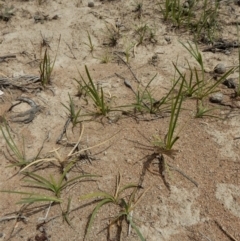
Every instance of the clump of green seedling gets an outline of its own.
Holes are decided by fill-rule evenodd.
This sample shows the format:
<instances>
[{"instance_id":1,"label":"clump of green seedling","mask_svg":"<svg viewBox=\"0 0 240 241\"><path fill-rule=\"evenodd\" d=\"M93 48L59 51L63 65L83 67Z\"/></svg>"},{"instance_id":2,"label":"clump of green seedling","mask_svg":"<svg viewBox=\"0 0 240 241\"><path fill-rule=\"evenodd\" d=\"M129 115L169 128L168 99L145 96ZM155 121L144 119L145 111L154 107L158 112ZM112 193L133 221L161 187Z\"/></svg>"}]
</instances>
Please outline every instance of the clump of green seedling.
<instances>
[{"instance_id":1,"label":"clump of green seedling","mask_svg":"<svg viewBox=\"0 0 240 241\"><path fill-rule=\"evenodd\" d=\"M197 98L196 103L196 109L195 118L211 117L215 118L219 118L220 117L211 114L212 111L219 109L220 108L210 108L206 105L204 105L202 100L198 100Z\"/></svg>"},{"instance_id":2,"label":"clump of green seedling","mask_svg":"<svg viewBox=\"0 0 240 241\"><path fill-rule=\"evenodd\" d=\"M48 51L47 47L45 50L43 59L42 59L39 68L40 66L40 81L43 87L45 87L51 83L51 77L53 70L56 58L56 56L53 62L52 63L51 58L48 52Z\"/></svg>"},{"instance_id":3,"label":"clump of green seedling","mask_svg":"<svg viewBox=\"0 0 240 241\"><path fill-rule=\"evenodd\" d=\"M92 53L94 50L95 46L93 44L91 36L89 33L89 31L87 31L88 42L86 43L84 42L85 45L89 47L89 51Z\"/></svg>"},{"instance_id":4,"label":"clump of green seedling","mask_svg":"<svg viewBox=\"0 0 240 241\"><path fill-rule=\"evenodd\" d=\"M106 24L107 31L106 33L106 37L108 41L107 44L108 46L112 47L116 46L121 36L120 31L120 29L114 25L107 23Z\"/></svg>"},{"instance_id":5,"label":"clump of green seedling","mask_svg":"<svg viewBox=\"0 0 240 241\"><path fill-rule=\"evenodd\" d=\"M35 157L31 159L29 159L26 157L25 148L24 137L22 140L22 148L19 147L14 140L9 128L8 125L5 120L4 120L3 124L0 124L0 129L2 133L4 139L5 139L7 146L8 153L9 153L11 157L10 159L8 158L12 164L11 166L17 166L21 168L25 167L26 166L33 161L37 160L39 157L42 147L40 149Z\"/></svg>"},{"instance_id":6,"label":"clump of green seedling","mask_svg":"<svg viewBox=\"0 0 240 241\"><path fill-rule=\"evenodd\" d=\"M44 88L51 83L51 80L52 74L56 60L57 54L55 56L52 62L49 52L47 47L44 52L43 60L42 58L39 66L40 72L40 80L41 84ZM59 48L61 37L61 35L58 42L57 53Z\"/></svg>"},{"instance_id":7,"label":"clump of green seedling","mask_svg":"<svg viewBox=\"0 0 240 241\"><path fill-rule=\"evenodd\" d=\"M192 56L197 62L200 67L200 71L196 68L192 68L188 63L190 74L189 78L187 78L186 74L181 73L181 72L178 67L174 64L174 66L180 77L183 81L183 92L186 96L202 100L207 97L214 92L215 92L217 87L233 72L234 68L232 68L225 73L224 75L220 76L218 80L214 81L211 77L210 79L206 77L204 67L203 59L201 54L198 49L197 45L193 46L189 41L188 45L181 43L184 47Z\"/></svg>"},{"instance_id":8,"label":"clump of green seedling","mask_svg":"<svg viewBox=\"0 0 240 241\"><path fill-rule=\"evenodd\" d=\"M81 111L81 107L79 110L76 110L73 100L69 93L68 92L69 100L69 106L66 105L62 103L63 106L67 109L69 113L69 117L71 121L73 126L72 128L74 128L77 124L81 122L82 121L79 121Z\"/></svg>"},{"instance_id":9,"label":"clump of green seedling","mask_svg":"<svg viewBox=\"0 0 240 241\"><path fill-rule=\"evenodd\" d=\"M140 19L141 19L143 11L143 0L139 1L138 1L134 3L134 7L135 7L133 11L134 12L137 14L137 18Z\"/></svg>"},{"instance_id":10,"label":"clump of green seedling","mask_svg":"<svg viewBox=\"0 0 240 241\"><path fill-rule=\"evenodd\" d=\"M128 184L122 187L121 186L121 175L119 174L116 179L116 186L115 191L113 195L107 192L96 192L90 193L80 197L80 200L84 200L92 198L101 198L97 200L98 202L91 215L87 227L86 232L85 239L87 239L97 214L101 208L105 205L111 204L116 206L120 210L116 216L110 222L108 229L110 234L110 229L112 225L116 223L120 223L120 229L122 229L122 223L124 220L135 230L141 241L146 241L138 228L135 223L132 216L132 212L136 206L140 201L140 200L147 190L144 192L136 199L136 192L140 189L139 185L133 184ZM123 194L129 189L134 189L127 201Z\"/></svg>"},{"instance_id":11,"label":"clump of green seedling","mask_svg":"<svg viewBox=\"0 0 240 241\"><path fill-rule=\"evenodd\" d=\"M84 77L80 74L81 79L83 83L82 85L81 81L76 80L81 86L81 87L87 95L91 98L94 103L94 105L97 110L97 112L98 114L106 116L110 111L109 103L108 103L104 94L103 89L101 86L100 91L98 90L93 81L88 70L87 66L85 66L85 70L88 78L88 81L84 79Z\"/></svg>"},{"instance_id":12,"label":"clump of green seedling","mask_svg":"<svg viewBox=\"0 0 240 241\"><path fill-rule=\"evenodd\" d=\"M160 139L158 141L154 141L154 145L159 148L160 152L167 153L167 152L171 152L174 145L179 138L179 134L175 135L177 123L179 118L181 108L183 100L182 90L183 88L183 81L180 82L180 87L177 94L171 101L171 112L169 124L167 133L163 141L159 141ZM179 81L178 79L177 83Z\"/></svg>"}]
</instances>

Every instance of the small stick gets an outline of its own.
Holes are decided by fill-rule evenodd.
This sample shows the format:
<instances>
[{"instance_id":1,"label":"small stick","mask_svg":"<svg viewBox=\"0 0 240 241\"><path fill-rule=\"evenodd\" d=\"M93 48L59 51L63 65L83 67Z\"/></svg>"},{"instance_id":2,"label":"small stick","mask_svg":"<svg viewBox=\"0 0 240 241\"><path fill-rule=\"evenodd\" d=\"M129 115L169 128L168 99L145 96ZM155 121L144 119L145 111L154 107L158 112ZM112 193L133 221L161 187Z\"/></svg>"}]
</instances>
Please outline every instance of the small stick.
<instances>
[{"instance_id":1,"label":"small stick","mask_svg":"<svg viewBox=\"0 0 240 241\"><path fill-rule=\"evenodd\" d=\"M205 235L203 233L199 232L201 235L209 241L213 241Z\"/></svg>"},{"instance_id":2,"label":"small stick","mask_svg":"<svg viewBox=\"0 0 240 241\"><path fill-rule=\"evenodd\" d=\"M167 164L172 170L173 168L173 170L178 172L191 182L197 187L198 187L198 183L191 178L182 171L179 169L169 164Z\"/></svg>"},{"instance_id":3,"label":"small stick","mask_svg":"<svg viewBox=\"0 0 240 241\"><path fill-rule=\"evenodd\" d=\"M16 58L16 55L12 54L10 54L8 55L0 56L0 62L3 62L4 61L8 58Z\"/></svg>"},{"instance_id":4,"label":"small stick","mask_svg":"<svg viewBox=\"0 0 240 241\"><path fill-rule=\"evenodd\" d=\"M62 139L63 136L66 132L66 130L71 120L70 116L65 123L63 130L58 138L56 142L56 144L59 144Z\"/></svg>"},{"instance_id":5,"label":"small stick","mask_svg":"<svg viewBox=\"0 0 240 241\"><path fill-rule=\"evenodd\" d=\"M20 215L14 215L12 216L8 216L0 218L0 222L8 221L14 219L22 219L26 221L27 221L27 217Z\"/></svg>"},{"instance_id":6,"label":"small stick","mask_svg":"<svg viewBox=\"0 0 240 241\"><path fill-rule=\"evenodd\" d=\"M217 221L215 219L215 222L217 225L221 230L221 232L222 230L224 234L232 241L237 241L237 239L235 239L232 235L228 233L224 227Z\"/></svg>"},{"instance_id":7,"label":"small stick","mask_svg":"<svg viewBox=\"0 0 240 241\"><path fill-rule=\"evenodd\" d=\"M69 45L65 40L65 43L69 49L71 53L72 54L74 59L77 59Z\"/></svg>"},{"instance_id":8,"label":"small stick","mask_svg":"<svg viewBox=\"0 0 240 241\"><path fill-rule=\"evenodd\" d=\"M38 221L45 221L47 219L51 206L53 202L51 201L47 210L45 217L42 217L38 218Z\"/></svg>"},{"instance_id":9,"label":"small stick","mask_svg":"<svg viewBox=\"0 0 240 241\"><path fill-rule=\"evenodd\" d=\"M129 222L128 227L128 236L130 236L131 232L131 224ZM132 220L133 213L133 209L129 214L129 215Z\"/></svg>"},{"instance_id":10,"label":"small stick","mask_svg":"<svg viewBox=\"0 0 240 241\"><path fill-rule=\"evenodd\" d=\"M114 54L117 55L118 59L119 57L121 61L122 59L122 61L128 68L137 82L140 83L140 82L132 70L130 65L120 56L116 53Z\"/></svg>"}]
</instances>

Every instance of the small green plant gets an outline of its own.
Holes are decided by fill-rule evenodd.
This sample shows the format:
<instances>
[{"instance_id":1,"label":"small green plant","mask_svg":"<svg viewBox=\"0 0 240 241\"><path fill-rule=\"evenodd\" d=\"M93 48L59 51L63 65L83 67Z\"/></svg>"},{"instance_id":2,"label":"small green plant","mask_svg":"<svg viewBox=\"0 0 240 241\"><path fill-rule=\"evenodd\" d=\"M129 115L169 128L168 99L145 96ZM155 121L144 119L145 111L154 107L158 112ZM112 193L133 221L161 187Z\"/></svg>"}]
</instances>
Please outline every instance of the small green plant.
<instances>
[{"instance_id":1,"label":"small green plant","mask_svg":"<svg viewBox=\"0 0 240 241\"><path fill-rule=\"evenodd\" d=\"M54 67L56 60L57 54L56 52L56 54L53 61L52 61L50 56L48 52L48 48L46 48L44 52L44 54L43 58L40 63L39 67L40 71L40 81L42 85L44 88L51 83L51 78ZM58 52L59 47L61 38L61 36L60 35L58 43L57 52ZM41 50L42 52L42 49Z\"/></svg>"},{"instance_id":2,"label":"small green plant","mask_svg":"<svg viewBox=\"0 0 240 241\"><path fill-rule=\"evenodd\" d=\"M27 159L25 151L24 137L23 139L23 143L22 148L19 148L15 141L14 140L11 134L8 126L5 120L4 123L1 125L0 123L0 129L2 133L4 139L5 139L7 146L10 149L7 149L11 156L11 160L9 161L13 164L10 166L17 166L21 168L22 168L27 165L33 161L38 159L39 156L42 149L41 147L38 153L35 157L31 159Z\"/></svg>"},{"instance_id":3,"label":"small green plant","mask_svg":"<svg viewBox=\"0 0 240 241\"><path fill-rule=\"evenodd\" d=\"M88 79L89 82L86 81L80 73L80 76L83 83L84 83L83 88L87 95L92 99L97 110L99 114L106 116L107 114L110 110L110 108L106 100L102 87L101 88L99 93L98 89L95 86L88 70L87 66L85 66L85 69Z\"/></svg>"},{"instance_id":4,"label":"small green plant","mask_svg":"<svg viewBox=\"0 0 240 241\"><path fill-rule=\"evenodd\" d=\"M102 64L106 64L111 62L113 57L112 58L112 54L108 49L104 51L103 55L99 58Z\"/></svg>"},{"instance_id":5,"label":"small green plant","mask_svg":"<svg viewBox=\"0 0 240 241\"><path fill-rule=\"evenodd\" d=\"M134 3L135 7L133 11L133 12L137 13L137 18L140 19L141 19L143 10L143 0L139 1L138 1Z\"/></svg>"},{"instance_id":6,"label":"small green plant","mask_svg":"<svg viewBox=\"0 0 240 241\"><path fill-rule=\"evenodd\" d=\"M138 42L137 46L138 45L144 44L143 43L147 36L149 29L148 25L146 24L141 24L138 26L137 27L135 31L135 33L138 37L137 44Z\"/></svg>"},{"instance_id":7,"label":"small green plant","mask_svg":"<svg viewBox=\"0 0 240 241\"><path fill-rule=\"evenodd\" d=\"M195 118L211 117L218 118L220 117L212 115L209 113L215 110L220 108L209 108L209 107L204 105L203 103L204 102L197 99L196 102L196 111Z\"/></svg>"},{"instance_id":8,"label":"small green plant","mask_svg":"<svg viewBox=\"0 0 240 241\"><path fill-rule=\"evenodd\" d=\"M191 8L189 8L189 3L186 9L183 5L182 7L182 2L179 0L165 0L164 5L163 7L161 3L158 4L163 15L163 17L164 21L171 20L175 26L179 28L181 25L185 24L191 15Z\"/></svg>"},{"instance_id":9,"label":"small green plant","mask_svg":"<svg viewBox=\"0 0 240 241\"><path fill-rule=\"evenodd\" d=\"M113 25L109 23L106 23L107 33L106 31L107 41L108 39L107 45L111 47L112 47L116 46L121 36L120 31L120 29Z\"/></svg>"},{"instance_id":10,"label":"small green plant","mask_svg":"<svg viewBox=\"0 0 240 241\"><path fill-rule=\"evenodd\" d=\"M163 154L167 154L172 152L172 149L174 145L179 138L178 134L176 135L175 136L176 128L177 124L181 108L182 103L183 101L183 97L184 97L182 93L184 81L182 80L180 83L180 87L177 94L174 98L171 99L171 112L169 124L167 133L165 136L164 140L160 140L162 139L158 137L153 138L155 139L153 143L156 148L157 146L158 151ZM176 86L176 82L178 83L179 79L176 81L174 82L174 86Z\"/></svg>"},{"instance_id":11,"label":"small green plant","mask_svg":"<svg viewBox=\"0 0 240 241\"><path fill-rule=\"evenodd\" d=\"M209 42L213 42L216 36L216 33L219 28L218 19L219 2L218 1L214 2L208 0L204 0L203 3L202 10L200 14L200 16L195 18L197 20L193 20L189 21L189 27L192 31L194 34L195 41L196 41L207 38Z\"/></svg>"},{"instance_id":12,"label":"small green plant","mask_svg":"<svg viewBox=\"0 0 240 241\"><path fill-rule=\"evenodd\" d=\"M43 87L45 87L51 83L51 77L55 63L56 57L56 55L54 60L52 63L50 56L48 52L48 51L47 47L45 50L43 59L41 60L40 67L40 81Z\"/></svg>"},{"instance_id":13,"label":"small green plant","mask_svg":"<svg viewBox=\"0 0 240 241\"><path fill-rule=\"evenodd\" d=\"M129 63L130 62L131 54L131 50L133 49L134 45L133 43L125 42L124 47L124 52L126 59L126 63Z\"/></svg>"},{"instance_id":14,"label":"small green plant","mask_svg":"<svg viewBox=\"0 0 240 241\"><path fill-rule=\"evenodd\" d=\"M63 190L70 185L71 185L76 182L80 179L85 178L98 177L97 175L93 175L89 174L79 175L71 179L67 180L67 175L69 171L72 167L74 163L69 163L66 167L64 171L61 175L59 179L57 181L51 174L49 178L49 179L43 177L32 172L28 172L24 173L29 179L23 180L30 185L27 187L41 189L49 191L54 195L52 196L48 196L43 194L15 191L3 190L0 192L6 192L10 193L21 194L25 196L17 203L20 204L24 204L28 203L29 204L39 202L50 202L61 203L62 199L61 195Z\"/></svg>"},{"instance_id":15,"label":"small green plant","mask_svg":"<svg viewBox=\"0 0 240 241\"><path fill-rule=\"evenodd\" d=\"M89 33L89 31L87 31L88 41L88 43L84 43L85 45L89 47L89 51L92 53L94 50L95 46L93 44L91 37Z\"/></svg>"},{"instance_id":16,"label":"small green plant","mask_svg":"<svg viewBox=\"0 0 240 241\"><path fill-rule=\"evenodd\" d=\"M81 122L81 121L78 120L80 116L81 111L81 107L80 109L76 111L75 106L73 100L68 92L69 98L69 106L66 105L62 103L62 104L69 112L69 117L71 121L73 126L72 128L74 128L77 124Z\"/></svg>"},{"instance_id":17,"label":"small green plant","mask_svg":"<svg viewBox=\"0 0 240 241\"><path fill-rule=\"evenodd\" d=\"M135 201L135 196L136 192L139 188L139 186L135 184L129 184L122 187L121 186L121 177L120 172L116 179L116 186L115 190L114 195L111 194L107 192L98 192L90 193L80 197L80 200L84 200L92 198L100 198L97 205L94 209L91 215L88 223L87 226L85 238L86 239L89 234L90 231L96 216L98 212L104 205L111 204L116 205L116 206L121 208L121 209L117 216L110 223L109 228L115 223L121 220L125 219L132 227L136 232L142 241L145 240L137 227L133 221L131 214L131 212L139 201L140 199L146 191L136 200ZM133 189L133 191L128 201L126 201L122 196L121 198L122 194L128 189Z\"/></svg>"},{"instance_id":18,"label":"small green plant","mask_svg":"<svg viewBox=\"0 0 240 241\"><path fill-rule=\"evenodd\" d=\"M136 101L133 105L135 109L135 111L139 112L143 112L147 111L147 112L152 114L157 112L158 107L156 103L158 102L153 98L151 91L148 89L151 83L155 78L157 74L148 82L148 83L143 90L139 89L138 89L136 93L134 90L135 98L136 96Z\"/></svg>"},{"instance_id":19,"label":"small green plant","mask_svg":"<svg viewBox=\"0 0 240 241\"><path fill-rule=\"evenodd\" d=\"M178 73L183 81L183 93L186 96L197 98L197 99L202 100L206 97L207 97L214 92L219 85L220 84L233 72L234 68L232 68L229 70L217 80L213 82L212 78L208 79L206 78L205 73L203 59L201 54L198 49L196 45L195 44L195 49L192 44L188 41L188 45L181 43L188 52L192 55L199 65L200 67L200 71L195 68L193 69L188 63L190 74L189 79L186 78L186 74L182 74L178 68L177 65L174 64L175 69Z\"/></svg>"}]
</instances>

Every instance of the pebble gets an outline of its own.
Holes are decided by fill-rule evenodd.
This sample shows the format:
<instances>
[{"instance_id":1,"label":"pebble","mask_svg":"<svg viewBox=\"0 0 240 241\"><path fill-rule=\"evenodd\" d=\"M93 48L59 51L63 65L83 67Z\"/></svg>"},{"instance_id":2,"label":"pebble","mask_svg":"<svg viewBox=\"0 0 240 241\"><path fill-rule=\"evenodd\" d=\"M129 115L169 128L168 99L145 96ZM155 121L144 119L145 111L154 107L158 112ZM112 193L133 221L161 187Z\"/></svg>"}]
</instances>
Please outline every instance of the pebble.
<instances>
[{"instance_id":1,"label":"pebble","mask_svg":"<svg viewBox=\"0 0 240 241\"><path fill-rule=\"evenodd\" d=\"M94 7L94 2L90 1L88 3L88 7Z\"/></svg>"},{"instance_id":2,"label":"pebble","mask_svg":"<svg viewBox=\"0 0 240 241\"><path fill-rule=\"evenodd\" d=\"M236 84L233 78L229 78L229 79L224 80L223 85L227 86L228 88L235 89L236 88Z\"/></svg>"},{"instance_id":3,"label":"pebble","mask_svg":"<svg viewBox=\"0 0 240 241\"><path fill-rule=\"evenodd\" d=\"M226 72L226 68L224 64L222 63L220 63L216 65L214 69L214 73L219 74L224 74Z\"/></svg>"},{"instance_id":4,"label":"pebble","mask_svg":"<svg viewBox=\"0 0 240 241\"><path fill-rule=\"evenodd\" d=\"M215 103L221 103L223 99L223 94L219 92L217 93L215 93L209 98L210 102Z\"/></svg>"},{"instance_id":5,"label":"pebble","mask_svg":"<svg viewBox=\"0 0 240 241\"><path fill-rule=\"evenodd\" d=\"M164 38L167 42L169 45L171 42L171 38L169 36L165 36Z\"/></svg>"}]
</instances>

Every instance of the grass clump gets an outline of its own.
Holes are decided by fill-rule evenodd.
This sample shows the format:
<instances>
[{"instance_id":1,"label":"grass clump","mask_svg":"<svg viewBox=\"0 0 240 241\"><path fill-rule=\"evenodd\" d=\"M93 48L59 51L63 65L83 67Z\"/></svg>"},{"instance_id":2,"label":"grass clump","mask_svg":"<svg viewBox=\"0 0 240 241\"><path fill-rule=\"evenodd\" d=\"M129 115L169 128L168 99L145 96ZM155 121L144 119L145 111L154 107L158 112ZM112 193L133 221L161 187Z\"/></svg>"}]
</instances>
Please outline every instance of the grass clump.
<instances>
[{"instance_id":1,"label":"grass clump","mask_svg":"<svg viewBox=\"0 0 240 241\"><path fill-rule=\"evenodd\" d=\"M52 74L56 60L57 54L55 56L52 62L49 52L47 47L44 52L44 54L43 58L42 58L39 66L40 74L40 81L41 85L45 88L46 86L51 84L51 80ZM58 42L57 53L59 48L61 37L61 35ZM42 48L41 50L41 56L42 54Z\"/></svg>"},{"instance_id":2,"label":"grass clump","mask_svg":"<svg viewBox=\"0 0 240 241\"><path fill-rule=\"evenodd\" d=\"M120 208L120 210L118 214L113 218L108 227L108 230L110 234L110 230L111 226L117 223L120 224L120 228L121 230L123 220L124 221L125 219L129 225L135 230L140 239L140 240L145 241L140 231L133 220L132 216L132 212L135 207L140 200L143 195L146 191L136 199L135 196L136 193L139 188L139 185L133 184L128 184L124 186L121 187L121 175L119 174L116 179L116 187L113 195L107 192L96 192L90 193L80 197L80 200L84 200L92 198L99 198L98 203L91 214L89 221L87 225L85 238L83 239L87 239L91 229L96 216L100 209L101 208L105 205L110 204L114 205L118 208ZM123 197L123 192L124 194L127 189L133 189L133 191L130 196L128 200L127 201L125 197Z\"/></svg>"},{"instance_id":3,"label":"grass clump","mask_svg":"<svg viewBox=\"0 0 240 241\"><path fill-rule=\"evenodd\" d=\"M97 175L93 175L89 174L79 175L73 178L68 180L67 175L69 171L72 167L74 163L69 163L71 164L68 164L58 180L57 180L51 175L50 174L49 178L45 178L39 175L32 172L27 172L23 173L23 174L30 179L24 179L25 183L28 183L27 187L46 190L52 193L54 195L50 196L46 195L37 193L33 193L17 191L2 190L1 192L5 192L19 194L24 195L24 197L16 204L30 204L38 202L51 202L60 203L63 201L62 198L62 191L67 187L78 181L83 178L86 178L97 177Z\"/></svg>"},{"instance_id":4,"label":"grass clump","mask_svg":"<svg viewBox=\"0 0 240 241\"><path fill-rule=\"evenodd\" d=\"M69 117L71 121L73 126L72 128L74 128L77 124L81 122L82 121L79 121L81 110L81 108L78 110L75 109L75 106L72 98L68 92L69 100L69 106L66 105L62 103L63 106L67 109L69 113Z\"/></svg>"},{"instance_id":5,"label":"grass clump","mask_svg":"<svg viewBox=\"0 0 240 241\"><path fill-rule=\"evenodd\" d=\"M98 114L106 116L110 111L109 103L107 101L104 94L103 89L101 86L100 91L96 88L91 77L88 69L86 65L85 67L85 70L87 75L88 81L84 79L84 77L80 74L82 82L78 80L76 80L79 84L82 87L80 87L93 102Z\"/></svg>"},{"instance_id":6,"label":"grass clump","mask_svg":"<svg viewBox=\"0 0 240 241\"><path fill-rule=\"evenodd\" d=\"M44 56L40 63L40 67L39 65L40 71L40 81L43 87L45 87L51 83L51 78L55 63L56 59L56 55L53 62L52 63L51 58L48 52L48 49L45 49Z\"/></svg>"},{"instance_id":7,"label":"grass clump","mask_svg":"<svg viewBox=\"0 0 240 241\"><path fill-rule=\"evenodd\" d=\"M89 31L87 31L88 42L86 43L84 42L85 45L88 46L90 53L92 53L94 51L95 47L93 44L91 36L89 33Z\"/></svg>"},{"instance_id":8,"label":"grass clump","mask_svg":"<svg viewBox=\"0 0 240 241\"><path fill-rule=\"evenodd\" d=\"M198 49L197 45L193 46L189 41L187 46L187 44L181 43L184 47L191 55L197 62L200 68L200 70L199 71L196 67L192 68L188 62L188 65L190 74L188 79L186 75L186 74L181 73L181 72L175 64L174 65L175 68L183 82L183 92L185 96L195 98L201 100L202 100L207 97L211 94L215 92L217 87L233 72L234 68L232 68L225 73L225 74L221 76L215 81L212 77L208 78L207 78L205 73L203 59L201 54Z\"/></svg>"},{"instance_id":9,"label":"grass clump","mask_svg":"<svg viewBox=\"0 0 240 241\"><path fill-rule=\"evenodd\" d=\"M22 138L22 148L18 146L14 140L6 121L4 121L2 125L0 123L0 129L5 140L7 145L7 150L9 154L11 157L11 159L9 159L12 164L11 166L17 166L21 168L25 167L26 166L33 161L37 160L39 156L42 149L41 147L35 158L29 159L26 157L25 148L24 138Z\"/></svg>"}]
</instances>

